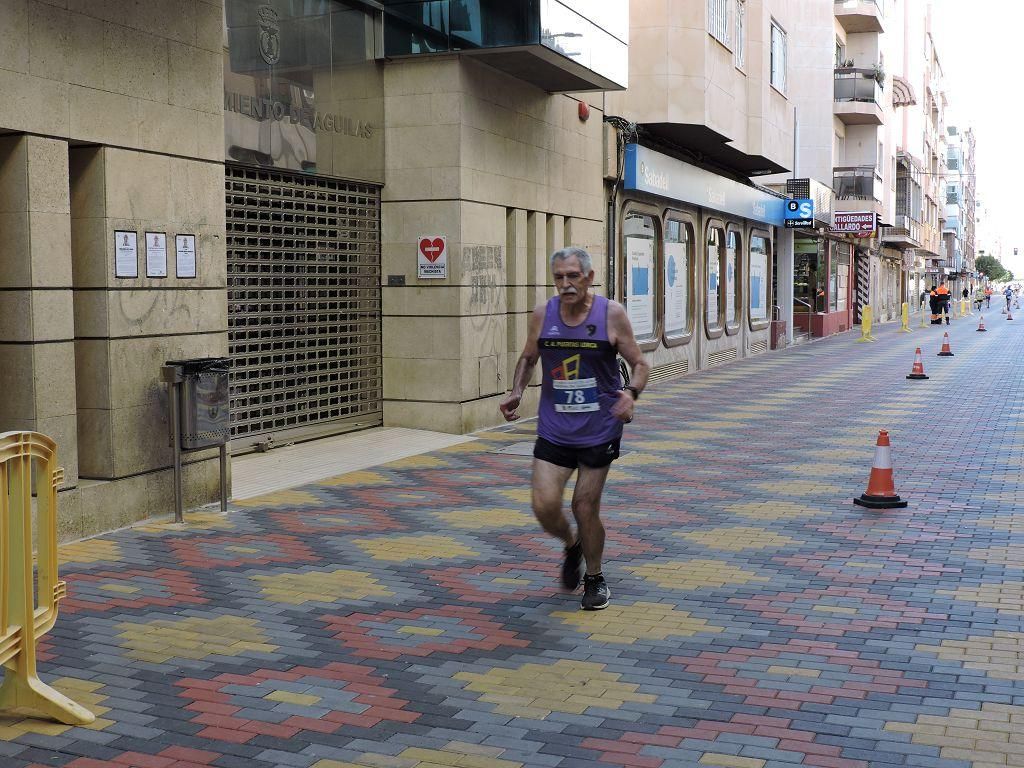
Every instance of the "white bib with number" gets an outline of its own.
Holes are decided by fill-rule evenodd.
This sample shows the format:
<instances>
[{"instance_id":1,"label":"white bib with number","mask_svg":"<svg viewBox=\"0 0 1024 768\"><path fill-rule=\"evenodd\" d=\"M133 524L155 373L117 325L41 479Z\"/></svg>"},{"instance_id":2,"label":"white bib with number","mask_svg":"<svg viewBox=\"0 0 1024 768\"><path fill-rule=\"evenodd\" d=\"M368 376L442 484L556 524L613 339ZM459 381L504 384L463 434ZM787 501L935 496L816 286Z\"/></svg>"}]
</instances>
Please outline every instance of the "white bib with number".
<instances>
[{"instance_id":1,"label":"white bib with number","mask_svg":"<svg viewBox=\"0 0 1024 768\"><path fill-rule=\"evenodd\" d=\"M597 385L595 377L585 379L563 380L553 380L554 398L554 408L556 412L568 413L591 412L599 410Z\"/></svg>"}]
</instances>

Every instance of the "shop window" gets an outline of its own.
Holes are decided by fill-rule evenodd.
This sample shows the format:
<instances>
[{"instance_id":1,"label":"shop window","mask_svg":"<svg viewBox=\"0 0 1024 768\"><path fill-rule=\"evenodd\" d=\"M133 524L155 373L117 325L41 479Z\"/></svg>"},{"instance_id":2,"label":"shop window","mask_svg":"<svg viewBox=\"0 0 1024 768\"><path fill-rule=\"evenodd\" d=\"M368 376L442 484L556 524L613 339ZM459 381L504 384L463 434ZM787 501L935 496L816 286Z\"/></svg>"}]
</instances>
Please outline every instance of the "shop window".
<instances>
[{"instance_id":1,"label":"shop window","mask_svg":"<svg viewBox=\"0 0 1024 768\"><path fill-rule=\"evenodd\" d=\"M666 338L679 337L690 333L691 270L692 232L690 225L683 222L669 219L666 223L664 251L664 334Z\"/></svg>"},{"instance_id":2,"label":"shop window","mask_svg":"<svg viewBox=\"0 0 1024 768\"><path fill-rule=\"evenodd\" d=\"M769 278L768 241L766 237L753 235L750 242L749 265L749 310L751 323L768 320L768 282Z\"/></svg>"},{"instance_id":3,"label":"shop window","mask_svg":"<svg viewBox=\"0 0 1024 768\"><path fill-rule=\"evenodd\" d=\"M657 247L657 227L653 216L632 212L626 214L623 225L625 262L624 292L626 309L635 335L638 340L649 340L655 337L656 329L655 302L657 275L655 270Z\"/></svg>"},{"instance_id":4,"label":"shop window","mask_svg":"<svg viewBox=\"0 0 1024 768\"><path fill-rule=\"evenodd\" d=\"M836 275L834 296L832 307L834 311L846 311L848 307L848 299L851 256L849 246L839 245L834 256L835 271Z\"/></svg>"},{"instance_id":5,"label":"shop window","mask_svg":"<svg viewBox=\"0 0 1024 768\"><path fill-rule=\"evenodd\" d=\"M706 260L707 264L706 271L707 276L706 287L706 321L708 330L718 330L721 326L721 297L722 289L720 277L722 259L721 254L724 243L724 231L720 228L712 226L708 228L707 237Z\"/></svg>"},{"instance_id":6,"label":"shop window","mask_svg":"<svg viewBox=\"0 0 1024 768\"><path fill-rule=\"evenodd\" d=\"M734 230L728 230L726 240L726 252L724 281L725 305L725 319L727 327L737 325L737 311L739 292L738 268L740 256L740 233Z\"/></svg>"}]
</instances>

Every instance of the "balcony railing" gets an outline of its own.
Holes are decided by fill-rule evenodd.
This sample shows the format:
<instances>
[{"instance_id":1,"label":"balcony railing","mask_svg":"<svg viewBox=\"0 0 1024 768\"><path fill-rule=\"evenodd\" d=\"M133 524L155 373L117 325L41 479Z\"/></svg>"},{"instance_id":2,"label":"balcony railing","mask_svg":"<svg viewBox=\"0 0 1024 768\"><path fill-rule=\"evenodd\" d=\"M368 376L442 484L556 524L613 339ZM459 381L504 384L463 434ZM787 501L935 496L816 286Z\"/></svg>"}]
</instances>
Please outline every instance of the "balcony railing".
<instances>
[{"instance_id":1,"label":"balcony railing","mask_svg":"<svg viewBox=\"0 0 1024 768\"><path fill-rule=\"evenodd\" d=\"M876 168L872 166L859 166L857 167L843 167L834 169L833 186L837 199L859 199L881 201L883 190L883 182Z\"/></svg>"},{"instance_id":2,"label":"balcony railing","mask_svg":"<svg viewBox=\"0 0 1024 768\"><path fill-rule=\"evenodd\" d=\"M876 69L836 68L834 76L834 100L838 102L864 102L882 105L882 87L875 78Z\"/></svg>"}]
</instances>

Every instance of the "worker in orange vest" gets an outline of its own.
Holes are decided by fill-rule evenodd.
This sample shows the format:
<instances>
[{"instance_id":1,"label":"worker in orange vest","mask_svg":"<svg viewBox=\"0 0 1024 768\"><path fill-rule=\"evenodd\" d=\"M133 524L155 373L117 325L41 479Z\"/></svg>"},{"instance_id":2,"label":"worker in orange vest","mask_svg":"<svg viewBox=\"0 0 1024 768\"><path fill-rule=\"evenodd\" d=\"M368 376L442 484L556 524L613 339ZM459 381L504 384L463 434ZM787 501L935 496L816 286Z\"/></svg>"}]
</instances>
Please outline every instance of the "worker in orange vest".
<instances>
[{"instance_id":1,"label":"worker in orange vest","mask_svg":"<svg viewBox=\"0 0 1024 768\"><path fill-rule=\"evenodd\" d=\"M938 301L938 312L940 315L945 311L946 319L946 324L949 325L950 321L949 315L950 313L950 301L951 297L950 292L944 280L940 280L940 284L936 289L936 294ZM941 318L938 323L941 324Z\"/></svg>"}]
</instances>

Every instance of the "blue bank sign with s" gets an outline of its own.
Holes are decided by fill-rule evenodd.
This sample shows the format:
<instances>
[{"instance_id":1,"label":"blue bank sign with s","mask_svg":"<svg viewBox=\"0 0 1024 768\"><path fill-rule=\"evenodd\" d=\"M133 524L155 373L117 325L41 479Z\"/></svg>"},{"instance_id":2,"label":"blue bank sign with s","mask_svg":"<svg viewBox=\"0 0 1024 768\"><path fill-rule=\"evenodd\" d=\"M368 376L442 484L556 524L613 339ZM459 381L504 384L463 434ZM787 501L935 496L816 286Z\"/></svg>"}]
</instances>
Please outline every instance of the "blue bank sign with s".
<instances>
[{"instance_id":1,"label":"blue bank sign with s","mask_svg":"<svg viewBox=\"0 0 1024 768\"><path fill-rule=\"evenodd\" d=\"M812 228L814 223L813 218L814 209L813 200L809 199L793 199L786 201L785 214L785 228Z\"/></svg>"}]
</instances>

